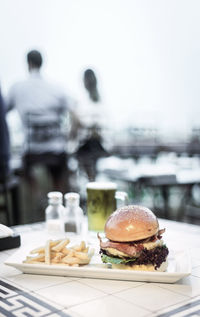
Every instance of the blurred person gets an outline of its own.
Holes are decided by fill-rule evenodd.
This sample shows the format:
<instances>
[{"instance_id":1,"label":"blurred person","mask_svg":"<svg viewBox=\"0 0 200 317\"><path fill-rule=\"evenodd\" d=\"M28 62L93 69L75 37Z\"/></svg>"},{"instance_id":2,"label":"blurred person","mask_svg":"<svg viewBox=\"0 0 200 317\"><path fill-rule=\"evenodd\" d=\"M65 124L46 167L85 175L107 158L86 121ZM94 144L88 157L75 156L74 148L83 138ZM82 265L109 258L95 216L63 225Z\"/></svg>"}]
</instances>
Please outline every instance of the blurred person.
<instances>
[{"instance_id":1,"label":"blurred person","mask_svg":"<svg viewBox=\"0 0 200 317\"><path fill-rule=\"evenodd\" d=\"M77 151L77 155L79 162L80 166L84 169L89 180L91 181L95 180L96 174L96 163L99 158L108 156L108 153L105 149L103 145L104 140L102 134L102 130L104 127L106 115L105 110L102 104L99 92L97 78L94 70L90 69L85 69L83 76L83 83L87 93L87 100L81 100L79 110L80 126L79 135L80 145Z\"/></svg>"},{"instance_id":2,"label":"blurred person","mask_svg":"<svg viewBox=\"0 0 200 317\"><path fill-rule=\"evenodd\" d=\"M27 61L29 73L29 77L25 80L14 84L10 89L7 100L7 109L8 111L14 108L18 110L24 129L25 139L23 159L25 175L33 186L35 183L33 172L33 167L38 164L45 166L50 174L52 179L53 186L53 190L58 190L65 192L69 190L69 186L68 178L66 145L67 137L62 125L63 120L69 112L73 112L73 102L60 87L43 78L40 71L43 63L43 59L41 53L36 50L32 50L27 55Z\"/></svg>"},{"instance_id":3,"label":"blurred person","mask_svg":"<svg viewBox=\"0 0 200 317\"><path fill-rule=\"evenodd\" d=\"M6 120L6 114L4 102L1 92L1 89L0 92L0 182L1 180L3 181L9 174L9 170L10 150L10 146L9 135L8 126Z\"/></svg>"}]
</instances>

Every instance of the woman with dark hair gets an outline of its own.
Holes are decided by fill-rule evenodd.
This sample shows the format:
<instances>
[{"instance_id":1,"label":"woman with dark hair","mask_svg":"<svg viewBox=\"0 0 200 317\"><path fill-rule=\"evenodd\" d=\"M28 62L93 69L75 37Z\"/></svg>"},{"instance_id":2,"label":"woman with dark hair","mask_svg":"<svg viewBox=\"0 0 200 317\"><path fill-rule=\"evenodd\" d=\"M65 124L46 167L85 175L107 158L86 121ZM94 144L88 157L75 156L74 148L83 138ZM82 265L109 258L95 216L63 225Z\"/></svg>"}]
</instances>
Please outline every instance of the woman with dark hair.
<instances>
[{"instance_id":1,"label":"woman with dark hair","mask_svg":"<svg viewBox=\"0 0 200 317\"><path fill-rule=\"evenodd\" d=\"M97 86L97 81L96 76L93 70L91 69L87 69L84 73L83 82L84 80L84 85L89 94L90 99L94 102L99 102L100 98Z\"/></svg>"},{"instance_id":2,"label":"woman with dark hair","mask_svg":"<svg viewBox=\"0 0 200 317\"><path fill-rule=\"evenodd\" d=\"M99 158L109 156L103 145L102 130L105 120L105 109L102 107L100 95L99 95L97 79L95 73L92 69L88 69L84 71L83 80L84 86L88 94L87 101L85 102L81 99L81 105L79 109L79 115L81 127L79 133L80 142L80 146L77 152L77 155L80 165L85 171L89 180L91 181L95 180L96 174L96 163Z\"/></svg>"}]
</instances>

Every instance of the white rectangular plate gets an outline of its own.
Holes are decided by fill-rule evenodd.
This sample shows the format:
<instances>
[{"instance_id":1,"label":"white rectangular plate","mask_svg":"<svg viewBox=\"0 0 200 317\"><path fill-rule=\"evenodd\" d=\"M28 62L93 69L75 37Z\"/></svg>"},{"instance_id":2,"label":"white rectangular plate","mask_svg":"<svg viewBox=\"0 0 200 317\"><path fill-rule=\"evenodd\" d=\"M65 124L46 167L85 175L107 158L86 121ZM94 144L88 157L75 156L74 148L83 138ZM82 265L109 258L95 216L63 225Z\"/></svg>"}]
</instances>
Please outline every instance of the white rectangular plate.
<instances>
[{"instance_id":1,"label":"white rectangular plate","mask_svg":"<svg viewBox=\"0 0 200 317\"><path fill-rule=\"evenodd\" d=\"M95 253L90 264L80 267L71 267L59 265L35 264L31 264L23 263L26 257L33 248L21 248L4 262L6 263L4 264L14 267L24 273L46 275L52 275L63 276L92 278L109 279L117 280L140 281L155 282L170 283L174 283L184 277L189 275L191 272L191 266L189 253L185 251L171 251L168 257L168 268L166 272L156 272L142 271L126 270L112 269L107 265L101 263L101 259L97 247Z\"/></svg>"}]
</instances>

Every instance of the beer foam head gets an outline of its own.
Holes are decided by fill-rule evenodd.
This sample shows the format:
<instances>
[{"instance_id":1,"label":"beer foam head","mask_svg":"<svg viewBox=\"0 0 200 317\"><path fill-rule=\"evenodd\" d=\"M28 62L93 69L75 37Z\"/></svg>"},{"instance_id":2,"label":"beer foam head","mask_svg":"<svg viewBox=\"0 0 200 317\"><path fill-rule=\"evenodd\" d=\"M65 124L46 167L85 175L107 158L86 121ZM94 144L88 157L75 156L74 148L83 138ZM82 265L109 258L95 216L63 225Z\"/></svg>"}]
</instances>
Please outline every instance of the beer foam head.
<instances>
[{"instance_id":1,"label":"beer foam head","mask_svg":"<svg viewBox=\"0 0 200 317\"><path fill-rule=\"evenodd\" d=\"M112 182L89 182L86 187L88 188L86 189L102 190L116 190L117 188L117 184L116 184Z\"/></svg>"}]
</instances>

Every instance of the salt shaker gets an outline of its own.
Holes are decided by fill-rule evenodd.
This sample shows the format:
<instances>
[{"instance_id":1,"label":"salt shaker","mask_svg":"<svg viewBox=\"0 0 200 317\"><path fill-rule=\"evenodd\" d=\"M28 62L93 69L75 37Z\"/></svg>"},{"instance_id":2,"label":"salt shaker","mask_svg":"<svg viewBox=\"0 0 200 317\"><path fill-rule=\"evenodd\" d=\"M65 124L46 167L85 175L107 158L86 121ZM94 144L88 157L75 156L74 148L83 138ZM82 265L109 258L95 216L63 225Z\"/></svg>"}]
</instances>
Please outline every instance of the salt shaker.
<instances>
[{"instance_id":1,"label":"salt shaker","mask_svg":"<svg viewBox=\"0 0 200 317\"><path fill-rule=\"evenodd\" d=\"M63 216L65 209L63 205L62 204L63 196L61 192L55 192L49 192L47 196L48 198L48 205L46 209L45 210L45 214L46 228L48 233L51 234L58 234L62 233L62 227L61 220Z\"/></svg>"},{"instance_id":2,"label":"salt shaker","mask_svg":"<svg viewBox=\"0 0 200 317\"><path fill-rule=\"evenodd\" d=\"M80 195L77 193L70 192L70 193L65 194L64 199L65 197L65 213L63 218L64 224L64 231L67 232L73 232L79 234L81 233L83 218L83 211L80 207L79 205L80 203Z\"/></svg>"}]
</instances>

